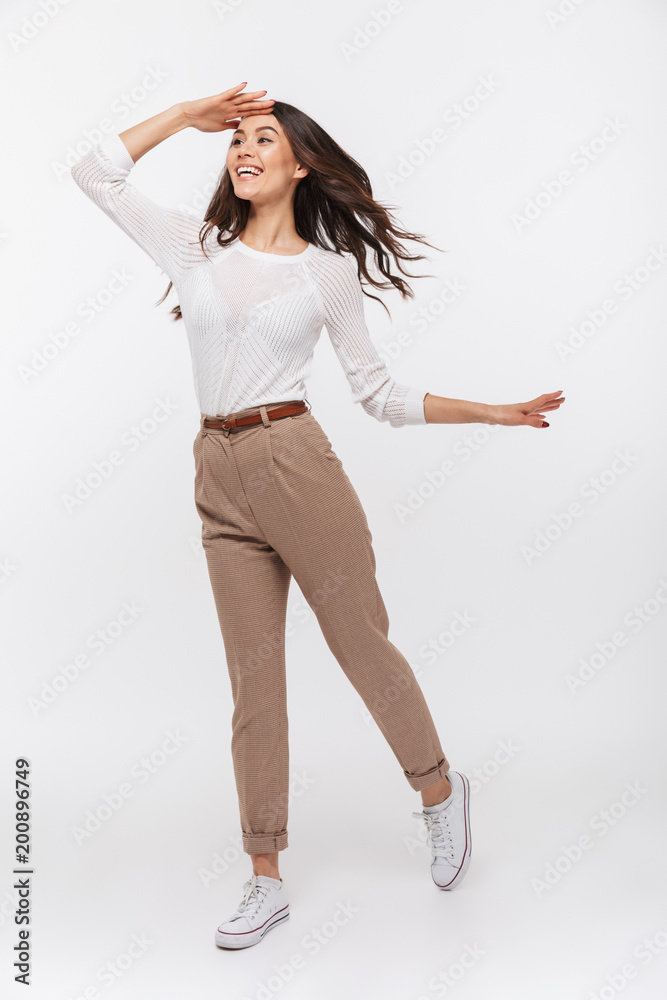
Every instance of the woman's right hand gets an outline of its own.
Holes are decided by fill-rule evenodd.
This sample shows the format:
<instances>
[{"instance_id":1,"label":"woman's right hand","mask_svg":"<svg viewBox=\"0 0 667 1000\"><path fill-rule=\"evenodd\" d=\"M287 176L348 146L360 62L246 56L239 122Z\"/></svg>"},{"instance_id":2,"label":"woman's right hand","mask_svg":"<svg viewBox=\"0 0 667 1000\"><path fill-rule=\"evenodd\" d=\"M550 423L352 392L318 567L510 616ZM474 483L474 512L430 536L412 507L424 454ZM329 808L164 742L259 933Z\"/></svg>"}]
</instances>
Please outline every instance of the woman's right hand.
<instances>
[{"instance_id":1,"label":"woman's right hand","mask_svg":"<svg viewBox=\"0 0 667 1000\"><path fill-rule=\"evenodd\" d=\"M241 93L246 85L245 82L217 95L193 101L185 101L180 104L181 111L187 124L203 132L218 132L230 129L235 129L239 126L241 117L260 114L270 114L275 101L271 99L258 100L260 96L266 94L266 90L255 92Z\"/></svg>"}]
</instances>

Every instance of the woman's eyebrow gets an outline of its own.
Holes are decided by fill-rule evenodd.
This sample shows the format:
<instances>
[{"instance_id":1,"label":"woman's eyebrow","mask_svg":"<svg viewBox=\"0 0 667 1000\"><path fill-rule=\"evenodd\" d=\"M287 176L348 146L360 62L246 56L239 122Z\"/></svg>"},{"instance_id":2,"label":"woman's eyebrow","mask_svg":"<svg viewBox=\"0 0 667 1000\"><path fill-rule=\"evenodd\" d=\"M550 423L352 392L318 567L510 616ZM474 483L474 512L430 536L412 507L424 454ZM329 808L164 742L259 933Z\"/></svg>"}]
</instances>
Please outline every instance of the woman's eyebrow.
<instances>
[{"instance_id":1,"label":"woman's eyebrow","mask_svg":"<svg viewBox=\"0 0 667 1000\"><path fill-rule=\"evenodd\" d=\"M278 135L278 131L274 128L270 126L261 126L256 129L257 132L264 130L269 130L274 131ZM240 128L235 130L234 135L239 134L246 135L243 129Z\"/></svg>"}]
</instances>

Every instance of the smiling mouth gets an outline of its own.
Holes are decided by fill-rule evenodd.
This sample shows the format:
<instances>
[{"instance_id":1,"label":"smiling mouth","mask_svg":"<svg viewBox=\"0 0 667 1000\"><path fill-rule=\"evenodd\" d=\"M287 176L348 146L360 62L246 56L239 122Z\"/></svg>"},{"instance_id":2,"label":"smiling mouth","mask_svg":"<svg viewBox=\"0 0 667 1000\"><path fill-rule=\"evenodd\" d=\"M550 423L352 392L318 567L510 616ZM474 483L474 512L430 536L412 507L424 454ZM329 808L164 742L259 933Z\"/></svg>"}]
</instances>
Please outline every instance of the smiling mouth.
<instances>
[{"instance_id":1,"label":"smiling mouth","mask_svg":"<svg viewBox=\"0 0 667 1000\"><path fill-rule=\"evenodd\" d=\"M264 172L259 168L249 167L245 166L241 166L236 169L236 174L239 179L251 179L259 176Z\"/></svg>"}]
</instances>

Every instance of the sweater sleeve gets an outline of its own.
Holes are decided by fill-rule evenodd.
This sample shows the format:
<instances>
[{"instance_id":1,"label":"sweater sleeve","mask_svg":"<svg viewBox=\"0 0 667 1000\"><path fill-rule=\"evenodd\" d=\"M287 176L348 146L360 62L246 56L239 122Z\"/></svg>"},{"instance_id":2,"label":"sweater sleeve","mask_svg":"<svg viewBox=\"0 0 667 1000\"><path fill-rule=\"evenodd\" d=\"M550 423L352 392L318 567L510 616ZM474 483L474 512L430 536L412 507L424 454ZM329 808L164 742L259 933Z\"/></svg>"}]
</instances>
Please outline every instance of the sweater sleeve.
<instances>
[{"instance_id":1,"label":"sweater sleeve","mask_svg":"<svg viewBox=\"0 0 667 1000\"><path fill-rule=\"evenodd\" d=\"M379 421L388 421L391 426L398 427L410 424L426 424L423 402L428 390L421 386L406 386L393 378L375 348L365 321L363 294L355 263L350 259L331 252L330 258L331 263L323 277L321 291L325 309L325 323L330 340L352 389L353 402L360 402L365 412Z\"/></svg>"},{"instance_id":2,"label":"sweater sleeve","mask_svg":"<svg viewBox=\"0 0 667 1000\"><path fill-rule=\"evenodd\" d=\"M135 164L122 140L118 134L112 134L92 149L70 169L72 178L82 191L153 259L170 280L177 284L189 267L205 259L199 243L199 232L204 222L181 212L161 207L126 180Z\"/></svg>"}]
</instances>

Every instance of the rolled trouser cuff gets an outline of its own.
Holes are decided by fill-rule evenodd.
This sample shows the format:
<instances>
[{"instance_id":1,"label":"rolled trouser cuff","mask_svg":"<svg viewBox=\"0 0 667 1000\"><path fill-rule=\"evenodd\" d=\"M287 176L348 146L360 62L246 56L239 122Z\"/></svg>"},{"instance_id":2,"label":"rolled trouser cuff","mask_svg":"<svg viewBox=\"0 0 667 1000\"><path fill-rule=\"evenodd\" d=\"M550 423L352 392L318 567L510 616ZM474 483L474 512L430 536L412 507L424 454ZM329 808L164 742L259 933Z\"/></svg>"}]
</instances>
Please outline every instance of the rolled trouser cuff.
<instances>
[{"instance_id":1,"label":"rolled trouser cuff","mask_svg":"<svg viewBox=\"0 0 667 1000\"><path fill-rule=\"evenodd\" d=\"M404 773L411 787L416 790L421 790L431 785L435 784L444 777L451 768L446 758L443 758L441 762L435 767L426 772L419 774Z\"/></svg>"},{"instance_id":2,"label":"rolled trouser cuff","mask_svg":"<svg viewBox=\"0 0 667 1000\"><path fill-rule=\"evenodd\" d=\"M284 849L288 847L288 832L285 830L275 834L250 834L243 832L242 836L243 840L243 849L246 853L253 854L273 853Z\"/></svg>"}]
</instances>

